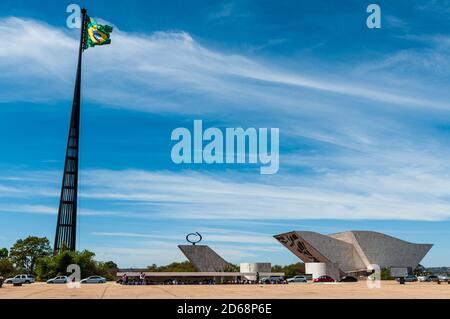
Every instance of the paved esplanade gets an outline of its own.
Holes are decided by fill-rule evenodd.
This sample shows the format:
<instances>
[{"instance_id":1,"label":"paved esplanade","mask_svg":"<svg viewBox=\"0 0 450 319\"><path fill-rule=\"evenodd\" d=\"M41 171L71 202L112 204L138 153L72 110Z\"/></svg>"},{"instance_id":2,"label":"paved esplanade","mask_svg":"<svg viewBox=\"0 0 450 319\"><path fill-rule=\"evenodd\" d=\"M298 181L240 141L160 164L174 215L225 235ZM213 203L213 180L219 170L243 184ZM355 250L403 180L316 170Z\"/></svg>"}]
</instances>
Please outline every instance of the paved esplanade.
<instances>
[{"instance_id":1,"label":"paved esplanade","mask_svg":"<svg viewBox=\"0 0 450 319\"><path fill-rule=\"evenodd\" d=\"M0 298L89 298L94 299L103 298L107 299L120 298L128 298L132 299L141 298L172 298L225 298L229 299L248 298L294 298L298 299L321 298L349 298L353 299L392 298L401 298L405 299L418 298L427 298L431 299L440 298L450 299L450 285L446 283L439 284L431 282L418 282L401 285L394 281L382 281L381 288L368 289L365 280L355 283L316 284L318 283L278 285L160 285L138 286L125 286L110 282L105 284L87 284L78 289L70 289L65 284L59 285L50 285L43 283L39 283L17 287L10 285L4 285L0 290Z\"/></svg>"}]
</instances>

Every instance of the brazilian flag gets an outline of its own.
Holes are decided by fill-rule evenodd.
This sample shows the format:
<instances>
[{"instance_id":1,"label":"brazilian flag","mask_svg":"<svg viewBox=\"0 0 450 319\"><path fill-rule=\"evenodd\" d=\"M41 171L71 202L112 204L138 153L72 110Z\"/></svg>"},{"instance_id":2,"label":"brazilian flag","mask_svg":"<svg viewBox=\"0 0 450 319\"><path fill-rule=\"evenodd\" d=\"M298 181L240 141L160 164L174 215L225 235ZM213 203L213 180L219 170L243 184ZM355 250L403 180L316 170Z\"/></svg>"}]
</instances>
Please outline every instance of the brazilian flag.
<instances>
[{"instance_id":1,"label":"brazilian flag","mask_svg":"<svg viewBox=\"0 0 450 319\"><path fill-rule=\"evenodd\" d=\"M84 50L97 45L103 45L111 43L110 34L113 30L112 26L98 24L90 17L86 15L86 28L84 46Z\"/></svg>"}]
</instances>

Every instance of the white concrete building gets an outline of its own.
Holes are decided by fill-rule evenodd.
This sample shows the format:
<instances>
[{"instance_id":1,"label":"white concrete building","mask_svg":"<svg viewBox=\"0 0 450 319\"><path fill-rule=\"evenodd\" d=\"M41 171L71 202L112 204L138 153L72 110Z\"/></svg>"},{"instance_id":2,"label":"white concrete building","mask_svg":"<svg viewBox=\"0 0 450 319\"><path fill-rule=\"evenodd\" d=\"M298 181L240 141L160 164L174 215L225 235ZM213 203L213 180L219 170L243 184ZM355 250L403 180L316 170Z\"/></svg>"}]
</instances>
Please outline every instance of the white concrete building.
<instances>
[{"instance_id":1,"label":"white concrete building","mask_svg":"<svg viewBox=\"0 0 450 319\"><path fill-rule=\"evenodd\" d=\"M368 231L349 231L328 235L323 235L315 232L305 231L291 231L291 232L275 235L275 238L303 261L305 262L307 267L314 270L316 274L323 270L323 265L308 265L308 263L321 263L325 264L326 274L337 280L342 276L348 274L358 275L359 274L365 274L369 266L373 264L377 265L381 268L405 268L410 271L415 268L431 248L433 244L416 244L404 241L378 232Z\"/></svg>"},{"instance_id":2,"label":"white concrete building","mask_svg":"<svg viewBox=\"0 0 450 319\"><path fill-rule=\"evenodd\" d=\"M252 274L260 273L258 274L266 273L270 273L271 271L271 263L266 263L258 262L256 263L240 263L240 272L243 273L254 273ZM244 277L248 280L256 281L256 275L249 275Z\"/></svg>"}]
</instances>

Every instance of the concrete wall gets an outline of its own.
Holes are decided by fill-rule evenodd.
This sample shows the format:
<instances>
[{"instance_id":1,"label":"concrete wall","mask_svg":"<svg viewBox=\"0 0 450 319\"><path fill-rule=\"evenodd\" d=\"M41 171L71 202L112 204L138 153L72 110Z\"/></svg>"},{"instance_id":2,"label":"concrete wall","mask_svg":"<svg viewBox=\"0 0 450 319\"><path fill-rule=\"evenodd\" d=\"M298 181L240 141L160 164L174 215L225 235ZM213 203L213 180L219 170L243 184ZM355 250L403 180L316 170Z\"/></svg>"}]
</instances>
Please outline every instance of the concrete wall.
<instances>
[{"instance_id":1,"label":"concrete wall","mask_svg":"<svg viewBox=\"0 0 450 319\"><path fill-rule=\"evenodd\" d=\"M231 265L226 261L213 250L209 246L203 245L179 245L178 247L198 271L203 272L219 272L227 270Z\"/></svg>"},{"instance_id":2,"label":"concrete wall","mask_svg":"<svg viewBox=\"0 0 450 319\"><path fill-rule=\"evenodd\" d=\"M433 245L429 244L416 244L407 242L381 233L370 231L350 231L328 235L323 235L315 232L305 231L294 231L274 236L276 239L302 260L306 263L325 263L327 267L326 273L336 279L345 274L352 273L360 273L366 270L370 264L377 264L381 268L402 267L414 269L420 262ZM335 273L336 268L338 275L333 276L331 273Z\"/></svg>"},{"instance_id":3,"label":"concrete wall","mask_svg":"<svg viewBox=\"0 0 450 319\"><path fill-rule=\"evenodd\" d=\"M432 244L418 244L412 243L390 236L378 232L368 231L349 231L330 235L330 237L345 241L354 245L367 266L370 264L376 264L380 266L380 268L401 267L414 269L419 263L431 248Z\"/></svg>"},{"instance_id":4,"label":"concrete wall","mask_svg":"<svg viewBox=\"0 0 450 319\"><path fill-rule=\"evenodd\" d=\"M261 274L262 273L270 273L271 271L271 263L241 263L240 266L240 272L243 273L255 273L257 272ZM248 275L250 276L246 276L245 275L246 279L254 281L256 280L256 275Z\"/></svg>"},{"instance_id":5,"label":"concrete wall","mask_svg":"<svg viewBox=\"0 0 450 319\"><path fill-rule=\"evenodd\" d=\"M326 263L305 263L305 274L312 275L312 278L315 279L323 275L327 275L327 270Z\"/></svg>"},{"instance_id":6,"label":"concrete wall","mask_svg":"<svg viewBox=\"0 0 450 319\"><path fill-rule=\"evenodd\" d=\"M352 244L328 236L313 232L297 232L301 237L328 259L329 264L338 264L340 269L344 272L354 271L356 270L365 269L366 267L358 253Z\"/></svg>"},{"instance_id":7,"label":"concrete wall","mask_svg":"<svg viewBox=\"0 0 450 319\"><path fill-rule=\"evenodd\" d=\"M407 242L390 236L375 232L361 231L355 231L354 234L361 248L371 264L378 264L381 268L388 267L407 267L415 268L431 248L432 244L416 244Z\"/></svg>"},{"instance_id":8,"label":"concrete wall","mask_svg":"<svg viewBox=\"0 0 450 319\"><path fill-rule=\"evenodd\" d=\"M331 264L327 263L305 263L305 274L312 275L313 279L317 278L323 275L327 275L331 277L337 281L340 279L340 271L338 266L336 265Z\"/></svg>"},{"instance_id":9,"label":"concrete wall","mask_svg":"<svg viewBox=\"0 0 450 319\"><path fill-rule=\"evenodd\" d=\"M342 273L364 269L367 268L366 267L355 248L352 244L324 235L318 233L306 231L295 231L274 236L275 238L306 263L311 262L322 262L328 264L330 268L334 268L333 264L337 264Z\"/></svg>"}]
</instances>

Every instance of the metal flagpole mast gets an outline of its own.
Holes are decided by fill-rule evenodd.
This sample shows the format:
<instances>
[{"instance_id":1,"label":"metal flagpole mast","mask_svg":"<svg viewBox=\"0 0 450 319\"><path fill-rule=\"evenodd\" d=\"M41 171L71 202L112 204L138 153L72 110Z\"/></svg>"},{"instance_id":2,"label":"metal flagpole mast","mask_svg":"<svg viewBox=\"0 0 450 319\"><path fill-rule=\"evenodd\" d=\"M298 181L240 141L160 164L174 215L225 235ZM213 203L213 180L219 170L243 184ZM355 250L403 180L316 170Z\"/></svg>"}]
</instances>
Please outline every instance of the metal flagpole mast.
<instances>
[{"instance_id":1,"label":"metal flagpole mast","mask_svg":"<svg viewBox=\"0 0 450 319\"><path fill-rule=\"evenodd\" d=\"M80 117L80 102L82 53L84 49L84 45L86 28L86 21L87 9L81 9L82 17L80 40L76 77L73 100L70 124L65 160L57 222L54 246L54 254L58 254L63 249L68 249L74 251L76 247L77 206L78 180L79 139Z\"/></svg>"}]
</instances>

